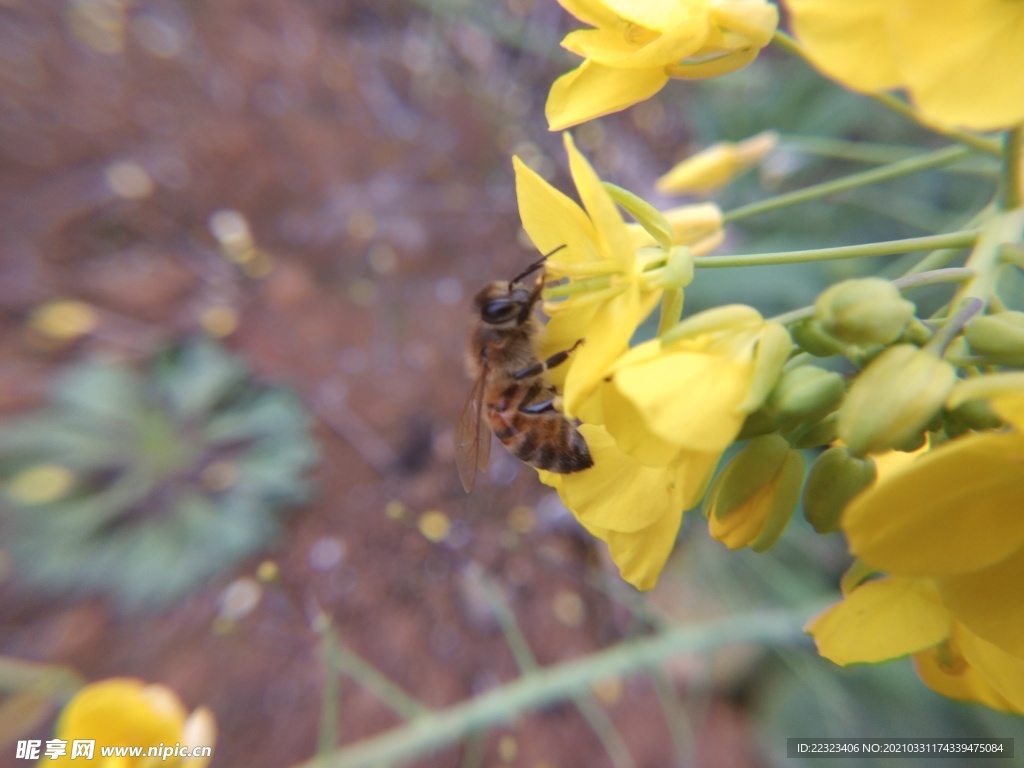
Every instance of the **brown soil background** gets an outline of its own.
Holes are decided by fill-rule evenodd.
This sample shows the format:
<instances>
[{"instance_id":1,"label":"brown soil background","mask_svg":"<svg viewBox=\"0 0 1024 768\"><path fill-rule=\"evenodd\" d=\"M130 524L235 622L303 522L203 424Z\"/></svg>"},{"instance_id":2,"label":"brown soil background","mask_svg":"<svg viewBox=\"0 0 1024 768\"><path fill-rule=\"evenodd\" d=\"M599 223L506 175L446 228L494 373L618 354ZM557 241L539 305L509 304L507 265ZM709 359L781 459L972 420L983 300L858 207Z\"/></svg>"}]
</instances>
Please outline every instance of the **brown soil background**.
<instances>
[{"instance_id":1,"label":"brown soil background","mask_svg":"<svg viewBox=\"0 0 1024 768\"><path fill-rule=\"evenodd\" d=\"M520 245L510 155L515 152L550 163L555 183L568 190L559 136L547 133L542 110L548 84L569 66L556 47L571 21L553 2L491 2L509 33L546 55L508 44L468 13L432 14L422 5L399 2L247 0L127 2L121 52L102 52L75 35L71 4L54 0L4 0L0 16L0 410L11 414L40 403L51 373L87 351L106 350L131 358L196 327L209 306L231 306L242 322L226 343L250 361L263 378L293 386L315 414L323 459L315 472L317 501L290 514L287 535L266 555L281 566L281 585L265 587L259 606L225 631L214 631L221 593L233 579L252 575L259 557L163 613L143 617L122 615L105 602L42 601L19 590L16 572L0 585L0 652L21 659L69 665L90 680L127 675L169 685L189 704L211 706L220 727L213 765L278 768L315 754L324 670L322 647L309 619L318 608L331 617L343 642L429 707L450 706L518 675L501 628L470 585L477 568L502 589L540 665L555 664L615 643L643 628L604 586L616 578L530 473L496 449L491 473L466 497L452 461L451 433L467 390L462 364L468 298L483 282L512 274L532 257ZM531 714L487 736L481 765L544 768L612 765L577 709L567 703ZM597 166L618 182L641 191L684 141L658 100L575 133ZM602 705L622 734L638 768L677 765L664 709L648 678L637 678L606 694ZM754 765L743 713L726 699L706 700L693 753L706 766ZM58 296L87 300L100 311L100 330L69 349L43 346L24 327L31 308ZM274 260L270 274L254 279L223 259L206 223L211 213L227 207L245 214L259 247ZM337 736L343 745L399 724L395 715L352 681L342 682ZM139 164L153 180L153 194L134 200L115 195L104 171L120 160ZM428 510L442 510L455 524L446 543L431 543L415 523ZM537 524L527 533L509 528L509 511L524 505L536 510ZM421 766L460 766L464 744L418 761ZM384 514L393 500L405 505L402 520ZM0 752L0 765L14 765L12 745ZM52 717L31 735L48 739Z\"/></svg>"}]
</instances>

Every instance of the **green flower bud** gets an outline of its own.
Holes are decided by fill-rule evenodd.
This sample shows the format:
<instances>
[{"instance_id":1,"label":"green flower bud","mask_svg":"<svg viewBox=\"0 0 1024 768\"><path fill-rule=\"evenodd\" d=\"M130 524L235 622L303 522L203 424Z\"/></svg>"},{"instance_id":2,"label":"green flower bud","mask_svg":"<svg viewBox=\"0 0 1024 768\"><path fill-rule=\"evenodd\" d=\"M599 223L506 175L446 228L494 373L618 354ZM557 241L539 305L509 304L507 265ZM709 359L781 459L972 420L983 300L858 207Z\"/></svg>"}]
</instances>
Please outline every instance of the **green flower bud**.
<instances>
[{"instance_id":1,"label":"green flower bud","mask_svg":"<svg viewBox=\"0 0 1024 768\"><path fill-rule=\"evenodd\" d=\"M838 413L831 413L819 422L801 427L788 435L789 440L795 449L804 449L818 447L832 444L837 438L837 429Z\"/></svg>"},{"instance_id":2,"label":"green flower bud","mask_svg":"<svg viewBox=\"0 0 1024 768\"><path fill-rule=\"evenodd\" d=\"M950 437L957 437L973 430L988 430L998 428L1003 422L984 399L966 400L948 411L945 415L945 432Z\"/></svg>"},{"instance_id":3,"label":"green flower bud","mask_svg":"<svg viewBox=\"0 0 1024 768\"><path fill-rule=\"evenodd\" d=\"M748 440L755 437L776 431L780 426L774 414L769 412L764 406L748 416L736 438L737 442Z\"/></svg>"},{"instance_id":4,"label":"green flower bud","mask_svg":"<svg viewBox=\"0 0 1024 768\"><path fill-rule=\"evenodd\" d=\"M783 368L793 349L793 342L787 330L780 323L766 322L760 332L754 359L754 370L745 401L739 405L739 411L749 413L759 408L782 375Z\"/></svg>"},{"instance_id":5,"label":"green flower bud","mask_svg":"<svg viewBox=\"0 0 1024 768\"><path fill-rule=\"evenodd\" d=\"M797 367L785 372L770 395L766 404L769 411L777 415L778 420L783 423L797 423L817 421L838 407L845 393L844 379L837 373L808 365Z\"/></svg>"},{"instance_id":6,"label":"green flower bud","mask_svg":"<svg viewBox=\"0 0 1024 768\"><path fill-rule=\"evenodd\" d=\"M915 305L903 298L899 291L891 282L878 278L866 278L845 281L832 286L822 293L815 303L815 317L821 324L824 331L847 343L859 345L890 344L899 337L915 313Z\"/></svg>"},{"instance_id":7,"label":"green flower bud","mask_svg":"<svg viewBox=\"0 0 1024 768\"><path fill-rule=\"evenodd\" d=\"M854 457L846 446L836 446L827 450L818 457L808 474L807 481L803 496L803 504L805 517L818 533L829 533L839 530L839 523L842 512L850 501L861 492L873 484L876 478L876 469L873 459Z\"/></svg>"},{"instance_id":8,"label":"green flower bud","mask_svg":"<svg viewBox=\"0 0 1024 768\"><path fill-rule=\"evenodd\" d=\"M765 551L778 539L792 515L798 500L803 479L804 464L800 452L791 449L788 442L777 434L754 438L729 464L716 479L705 500L703 510L708 519L710 534L731 549L747 546L758 552Z\"/></svg>"},{"instance_id":9,"label":"green flower bud","mask_svg":"<svg viewBox=\"0 0 1024 768\"><path fill-rule=\"evenodd\" d=\"M994 364L1013 366L1024 366L1024 312L1012 311L1006 311L979 317L966 326L966 336L972 348Z\"/></svg>"},{"instance_id":10,"label":"green flower bud","mask_svg":"<svg viewBox=\"0 0 1024 768\"><path fill-rule=\"evenodd\" d=\"M949 363L911 345L897 345L886 350L871 361L854 382L839 413L838 434L856 456L881 452L894 448L903 449L918 438L943 404L956 382L956 373Z\"/></svg>"},{"instance_id":11,"label":"green flower bud","mask_svg":"<svg viewBox=\"0 0 1024 768\"><path fill-rule=\"evenodd\" d=\"M816 357L829 357L839 354L843 351L843 346L837 339L825 332L818 320L808 319L794 324L789 328L794 342L805 351Z\"/></svg>"}]
</instances>

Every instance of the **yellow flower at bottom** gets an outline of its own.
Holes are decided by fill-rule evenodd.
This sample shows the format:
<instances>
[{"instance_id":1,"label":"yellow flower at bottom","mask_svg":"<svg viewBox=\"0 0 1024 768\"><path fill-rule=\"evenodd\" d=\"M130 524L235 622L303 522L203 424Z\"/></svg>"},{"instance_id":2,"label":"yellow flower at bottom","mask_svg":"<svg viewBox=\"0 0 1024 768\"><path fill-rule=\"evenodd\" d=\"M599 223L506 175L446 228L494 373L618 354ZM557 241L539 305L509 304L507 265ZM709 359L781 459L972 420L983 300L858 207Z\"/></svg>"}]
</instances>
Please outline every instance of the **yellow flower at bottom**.
<instances>
[{"instance_id":1,"label":"yellow flower at bottom","mask_svg":"<svg viewBox=\"0 0 1024 768\"><path fill-rule=\"evenodd\" d=\"M1013 431L972 433L943 444L895 471L852 501L841 520L851 551L863 561L892 574L934 579L944 603L956 618L974 633L1005 651L1024 658L1024 611L1020 611L1020 585L1024 583L1024 516L1020 513L1024 490L1024 389L1010 389L1005 395L991 398L992 407L1014 427ZM1024 380L992 376L978 378L979 386L987 385L987 380L1004 381L1015 387Z\"/></svg>"},{"instance_id":2,"label":"yellow flower at bottom","mask_svg":"<svg viewBox=\"0 0 1024 768\"><path fill-rule=\"evenodd\" d=\"M809 623L805 629L812 635L822 656L842 666L854 663L876 663L912 654L920 679L935 691L952 698L978 702L996 709L1024 713L1024 658L1007 653L976 635L956 619L944 603L939 589L932 580L892 577L863 583Z\"/></svg>"},{"instance_id":3,"label":"yellow flower at bottom","mask_svg":"<svg viewBox=\"0 0 1024 768\"><path fill-rule=\"evenodd\" d=\"M1024 4L1015 0L825 0L786 0L795 33L814 62L825 74L854 89L867 92L899 87L906 89L914 106L931 122L982 130L1004 129L1024 122Z\"/></svg>"},{"instance_id":4,"label":"yellow flower at bottom","mask_svg":"<svg viewBox=\"0 0 1024 768\"><path fill-rule=\"evenodd\" d=\"M157 764L171 768L202 768L209 763L210 757L173 757L156 761L145 754L149 747L165 746L212 747L216 737L213 714L203 706L189 714L175 694L165 687L130 678L112 678L85 686L66 706L58 719L55 737L68 742L67 754L54 760L46 758L39 764L48 766L77 765L71 756L71 743L75 740L95 740L94 763L102 768L137 768ZM143 757L114 756L103 758L99 748L108 746L137 746L143 748Z\"/></svg>"}]
</instances>

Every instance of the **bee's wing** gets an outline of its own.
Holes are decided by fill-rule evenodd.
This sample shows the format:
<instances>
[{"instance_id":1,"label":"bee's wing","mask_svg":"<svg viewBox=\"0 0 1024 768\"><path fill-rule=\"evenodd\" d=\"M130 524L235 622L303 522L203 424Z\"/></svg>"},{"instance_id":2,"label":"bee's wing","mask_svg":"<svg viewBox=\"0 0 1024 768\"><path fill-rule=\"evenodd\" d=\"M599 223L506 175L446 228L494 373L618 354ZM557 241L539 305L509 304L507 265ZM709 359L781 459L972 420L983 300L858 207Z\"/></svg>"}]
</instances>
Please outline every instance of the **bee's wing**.
<instances>
[{"instance_id":1,"label":"bee's wing","mask_svg":"<svg viewBox=\"0 0 1024 768\"><path fill-rule=\"evenodd\" d=\"M484 471L488 465L491 441L489 428L486 419L482 418L484 393L486 388L487 372L486 365L473 385L457 426L456 435L456 461L461 481L467 493L471 490L477 470Z\"/></svg>"}]
</instances>

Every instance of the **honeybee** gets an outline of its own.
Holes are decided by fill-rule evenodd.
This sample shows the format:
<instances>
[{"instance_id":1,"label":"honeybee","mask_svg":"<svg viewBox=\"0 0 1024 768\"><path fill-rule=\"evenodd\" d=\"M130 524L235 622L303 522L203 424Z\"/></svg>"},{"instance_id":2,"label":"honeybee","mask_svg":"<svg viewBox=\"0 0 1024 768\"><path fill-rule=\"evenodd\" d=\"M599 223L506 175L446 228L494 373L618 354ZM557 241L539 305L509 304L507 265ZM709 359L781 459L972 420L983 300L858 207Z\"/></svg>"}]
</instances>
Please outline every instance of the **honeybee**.
<instances>
[{"instance_id":1,"label":"honeybee","mask_svg":"<svg viewBox=\"0 0 1024 768\"><path fill-rule=\"evenodd\" d=\"M488 465L490 446L489 428L515 457L536 468L564 474L582 471L594 465L588 447L576 424L555 408L555 389L546 380L544 372L565 362L582 341L543 360L539 360L538 345L541 327L533 313L543 286L543 273L532 289L522 284L523 279L542 266L549 253L511 281L494 281L479 292L473 301L476 313L469 336L467 367L474 382L459 422L456 437L456 459L459 473L466 492L471 491L477 470L484 471Z\"/></svg>"}]
</instances>

